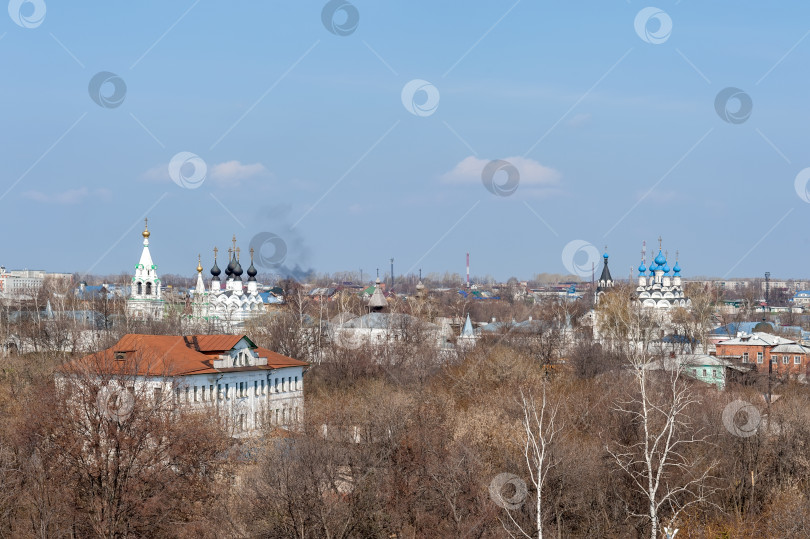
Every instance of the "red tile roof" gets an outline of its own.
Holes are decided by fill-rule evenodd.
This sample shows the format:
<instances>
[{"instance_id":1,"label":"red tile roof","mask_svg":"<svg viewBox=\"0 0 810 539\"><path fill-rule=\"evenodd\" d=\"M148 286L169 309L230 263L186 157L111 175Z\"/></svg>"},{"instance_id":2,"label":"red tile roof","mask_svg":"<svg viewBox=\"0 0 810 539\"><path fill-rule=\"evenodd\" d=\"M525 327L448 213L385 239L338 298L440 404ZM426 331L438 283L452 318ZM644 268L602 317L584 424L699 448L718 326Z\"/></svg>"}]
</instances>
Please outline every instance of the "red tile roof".
<instances>
[{"instance_id":1,"label":"red tile roof","mask_svg":"<svg viewBox=\"0 0 810 539\"><path fill-rule=\"evenodd\" d=\"M122 375L161 376L173 376L214 373L224 371L232 371L232 368L215 369L212 363L220 354L230 350L246 336L242 335L212 335L178 336L126 334L113 347L72 361L62 368L67 372L86 372ZM261 357L267 357L268 366L240 367L239 370L267 370L276 368L309 365L305 362L300 361L254 345L247 339L252 349Z\"/></svg>"}]
</instances>

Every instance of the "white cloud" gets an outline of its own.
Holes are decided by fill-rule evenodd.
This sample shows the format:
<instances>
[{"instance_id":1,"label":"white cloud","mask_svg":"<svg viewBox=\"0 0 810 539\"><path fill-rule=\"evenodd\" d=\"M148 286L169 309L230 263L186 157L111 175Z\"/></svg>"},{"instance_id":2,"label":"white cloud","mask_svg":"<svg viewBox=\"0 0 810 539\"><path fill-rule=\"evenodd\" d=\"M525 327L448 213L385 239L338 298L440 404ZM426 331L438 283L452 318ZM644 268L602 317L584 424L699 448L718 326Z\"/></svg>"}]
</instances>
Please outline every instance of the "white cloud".
<instances>
[{"instance_id":1,"label":"white cloud","mask_svg":"<svg viewBox=\"0 0 810 539\"><path fill-rule=\"evenodd\" d=\"M556 186L562 177L561 173L554 169L543 165L532 159L521 157L508 157L503 160L511 164L519 171L520 186L547 187ZM469 156L460 162L449 172L441 176L442 182L459 184L468 183L482 183L482 172L484 168L490 161L485 159L480 159L473 156Z\"/></svg>"},{"instance_id":2,"label":"white cloud","mask_svg":"<svg viewBox=\"0 0 810 539\"><path fill-rule=\"evenodd\" d=\"M78 204L88 197L97 197L108 201L111 197L111 192L107 189L98 189L91 191L86 187L68 190L63 192L48 193L34 190L23 192L21 196L30 200L42 203L61 205L69 205Z\"/></svg>"},{"instance_id":3,"label":"white cloud","mask_svg":"<svg viewBox=\"0 0 810 539\"><path fill-rule=\"evenodd\" d=\"M209 163L206 181L210 180L221 186L238 186L241 182L252 178L270 174L262 163L247 164L243 164L239 161L235 160L225 162L211 165ZM141 175L141 179L145 181L171 181L168 170L168 163L155 166L148 170Z\"/></svg>"},{"instance_id":4,"label":"white cloud","mask_svg":"<svg viewBox=\"0 0 810 539\"><path fill-rule=\"evenodd\" d=\"M211 180L224 185L237 185L243 180L266 174L268 169L261 163L245 164L235 160L212 165L209 169L209 176Z\"/></svg>"}]
</instances>

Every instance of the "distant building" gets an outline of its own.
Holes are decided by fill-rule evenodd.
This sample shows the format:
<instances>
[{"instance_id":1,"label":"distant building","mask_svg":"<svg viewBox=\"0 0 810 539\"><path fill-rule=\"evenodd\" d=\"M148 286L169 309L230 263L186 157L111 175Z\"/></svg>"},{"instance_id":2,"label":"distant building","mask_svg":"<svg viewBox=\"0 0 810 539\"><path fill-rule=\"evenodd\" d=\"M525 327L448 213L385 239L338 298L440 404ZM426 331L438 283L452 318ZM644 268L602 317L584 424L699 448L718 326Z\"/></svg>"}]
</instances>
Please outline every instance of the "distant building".
<instances>
[{"instance_id":1,"label":"distant building","mask_svg":"<svg viewBox=\"0 0 810 539\"><path fill-rule=\"evenodd\" d=\"M373 311L368 314L350 319L332 328L332 338L337 345L347 348L357 348L365 345L380 346L385 346L398 342L416 342L429 344L441 349L443 345L443 335L439 326L404 313L392 313Z\"/></svg>"},{"instance_id":2,"label":"distant building","mask_svg":"<svg viewBox=\"0 0 810 539\"><path fill-rule=\"evenodd\" d=\"M716 343L716 353L718 357L738 359L742 364L755 364L759 372L768 372L768 366L766 361L770 361L772 372L782 374L806 375L810 348L803 346L794 340L758 331L751 333L740 333L734 338Z\"/></svg>"},{"instance_id":3,"label":"distant building","mask_svg":"<svg viewBox=\"0 0 810 539\"><path fill-rule=\"evenodd\" d=\"M740 366L729 360L708 355L700 354L687 354L685 355L678 355L651 362L644 367L650 370L663 370L672 371L679 370L685 375L707 384L716 386L717 390L724 390L730 380L741 376L750 369L750 366Z\"/></svg>"},{"instance_id":4,"label":"distant building","mask_svg":"<svg viewBox=\"0 0 810 539\"><path fill-rule=\"evenodd\" d=\"M638 269L638 286L636 290L637 297L642 307L662 310L666 311L676 307L691 307L691 301L685 296L682 285L680 273L681 269L677 260L672 270L673 274L670 277L670 268L667 262L667 258L661 250L660 239L659 237L659 253L652 261L649 268L649 274L647 276L643 258Z\"/></svg>"},{"instance_id":5,"label":"distant building","mask_svg":"<svg viewBox=\"0 0 810 539\"><path fill-rule=\"evenodd\" d=\"M598 303L600 297L604 292L613 287L614 283L608 267L608 260L609 256L606 251L603 255L603 267L597 286L595 298L595 302Z\"/></svg>"},{"instance_id":6,"label":"distant building","mask_svg":"<svg viewBox=\"0 0 810 539\"><path fill-rule=\"evenodd\" d=\"M791 301L794 305L804 307L810 305L810 290L802 290L797 292L791 299Z\"/></svg>"},{"instance_id":7,"label":"distant building","mask_svg":"<svg viewBox=\"0 0 810 539\"><path fill-rule=\"evenodd\" d=\"M0 266L0 298L19 298L32 297L42 286L46 278L59 280L68 283L72 282L72 274L66 273L48 273L42 270L15 270L7 271L5 267Z\"/></svg>"},{"instance_id":8,"label":"distant building","mask_svg":"<svg viewBox=\"0 0 810 539\"><path fill-rule=\"evenodd\" d=\"M142 233L143 239L143 250L139 261L136 265L131 287L131 292L126 302L126 310L129 317L146 320L158 320L163 318L164 314L165 303L162 297L160 280L157 274L157 268L152 259L149 247L149 238L148 223L145 219L145 228Z\"/></svg>"}]
</instances>

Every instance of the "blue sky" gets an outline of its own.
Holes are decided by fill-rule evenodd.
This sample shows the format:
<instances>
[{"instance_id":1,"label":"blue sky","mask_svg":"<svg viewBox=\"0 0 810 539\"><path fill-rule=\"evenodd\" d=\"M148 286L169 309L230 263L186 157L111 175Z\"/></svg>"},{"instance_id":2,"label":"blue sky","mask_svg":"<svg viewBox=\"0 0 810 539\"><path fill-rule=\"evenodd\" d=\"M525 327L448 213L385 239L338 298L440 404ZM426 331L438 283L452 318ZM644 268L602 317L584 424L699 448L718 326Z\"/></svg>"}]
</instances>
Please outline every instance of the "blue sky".
<instances>
[{"instance_id":1,"label":"blue sky","mask_svg":"<svg viewBox=\"0 0 810 539\"><path fill-rule=\"evenodd\" d=\"M362 269L369 275L395 257L396 271L463 272L465 252L471 252L472 273L503 279L591 266L593 248L562 256L573 240L609 250L614 276L625 276L639 261L640 242L656 243L660 234L671 257L678 248L684 275L807 277L809 196L794 180L810 163L807 149L810 6L735 2L662 1L652 4L673 22L665 37L654 19L639 36L633 22L647 4L634 1L544 2L377 2L351 0L360 22L344 36L331 33L321 21L326 2L219 2L55 3L22 4L22 19L0 18L0 58L5 76L0 89L1 142L0 207L6 225L1 260L6 266L98 273L129 272L139 257L141 218L149 213L153 256L161 272L193 275L198 252L209 268L214 245L224 250L235 233L244 253L255 234L271 231L287 243L285 263L327 272ZM518 189L504 197L486 190L480 173L490 160L506 160L519 172ZM204 180L192 190L171 181L167 165L180 152L193 152L207 165ZM123 102L114 107L99 106L89 95L88 84L98 72L113 72L127 85ZM740 88L754 104L742 123L725 122L716 111L715 98L726 87ZM431 83L439 104L417 116L403 106L402 89L416 78ZM333 20L339 27L347 14L338 10ZM427 94L414 95L417 113Z\"/></svg>"}]
</instances>

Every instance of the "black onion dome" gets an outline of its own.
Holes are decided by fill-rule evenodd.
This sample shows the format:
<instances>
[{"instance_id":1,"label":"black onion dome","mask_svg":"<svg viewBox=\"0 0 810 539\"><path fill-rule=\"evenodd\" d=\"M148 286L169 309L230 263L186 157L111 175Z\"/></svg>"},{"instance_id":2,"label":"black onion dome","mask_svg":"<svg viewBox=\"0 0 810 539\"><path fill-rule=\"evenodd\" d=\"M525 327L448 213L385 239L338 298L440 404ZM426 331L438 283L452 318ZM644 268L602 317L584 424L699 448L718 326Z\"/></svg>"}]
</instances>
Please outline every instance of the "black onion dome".
<instances>
[{"instance_id":1,"label":"black onion dome","mask_svg":"<svg viewBox=\"0 0 810 539\"><path fill-rule=\"evenodd\" d=\"M217 279L221 273L221 271L217 264L215 259L215 261L214 265L211 269L210 272L213 277Z\"/></svg>"},{"instance_id":2,"label":"black onion dome","mask_svg":"<svg viewBox=\"0 0 810 539\"><path fill-rule=\"evenodd\" d=\"M241 281L241 275L244 273L240 264L237 260L233 270L233 275L240 279Z\"/></svg>"},{"instance_id":3,"label":"black onion dome","mask_svg":"<svg viewBox=\"0 0 810 539\"><path fill-rule=\"evenodd\" d=\"M234 273L234 269L237 263L236 259L234 254L226 268L226 275L230 276Z\"/></svg>"},{"instance_id":4,"label":"black onion dome","mask_svg":"<svg viewBox=\"0 0 810 539\"><path fill-rule=\"evenodd\" d=\"M251 262L251 264L247 271L247 275L249 276L249 281L256 281L256 276L258 272L257 271L253 264L253 262Z\"/></svg>"}]
</instances>

